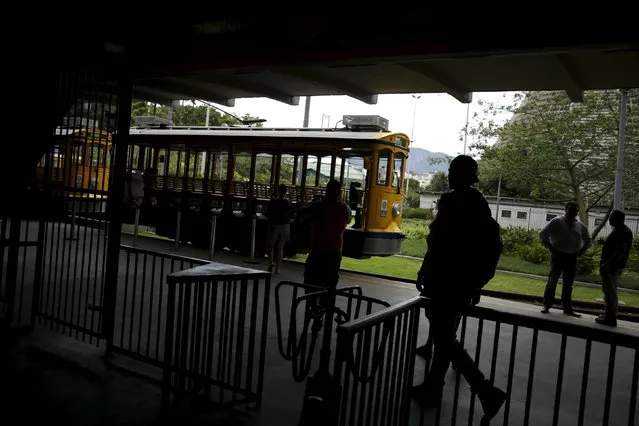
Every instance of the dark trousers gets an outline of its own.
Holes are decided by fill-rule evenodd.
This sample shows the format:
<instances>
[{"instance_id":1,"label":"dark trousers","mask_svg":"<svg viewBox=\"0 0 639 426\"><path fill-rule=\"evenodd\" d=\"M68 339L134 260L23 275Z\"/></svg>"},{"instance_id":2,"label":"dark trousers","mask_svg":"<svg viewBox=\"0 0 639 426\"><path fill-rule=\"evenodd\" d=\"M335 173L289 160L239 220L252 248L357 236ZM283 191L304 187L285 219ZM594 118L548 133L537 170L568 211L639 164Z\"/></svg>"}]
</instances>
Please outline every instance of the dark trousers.
<instances>
[{"instance_id":1,"label":"dark trousers","mask_svg":"<svg viewBox=\"0 0 639 426\"><path fill-rule=\"evenodd\" d=\"M543 303L546 308L550 308L554 301L556 288L559 278L563 274L562 296L561 297L563 310L566 312L572 312L572 291L576 272L577 260L577 254L552 253L550 263L550 271L545 290Z\"/></svg>"},{"instance_id":2,"label":"dark trousers","mask_svg":"<svg viewBox=\"0 0 639 426\"><path fill-rule=\"evenodd\" d=\"M435 303L432 307L428 309L426 315L429 320L433 339L434 350L433 359L430 370L424 380L435 387L443 387L445 380L445 376L452 361L471 387L474 392L478 392L485 383L485 377L475 364L473 360L457 339L457 332L463 313L463 308L449 306Z\"/></svg>"},{"instance_id":3,"label":"dark trousers","mask_svg":"<svg viewBox=\"0 0 639 426\"><path fill-rule=\"evenodd\" d=\"M307 258L305 263L304 278L304 283L331 290L335 290L339 280L339 273L342 257L340 253L310 253ZM326 304L329 299L326 295L320 299L320 304Z\"/></svg>"}]
</instances>

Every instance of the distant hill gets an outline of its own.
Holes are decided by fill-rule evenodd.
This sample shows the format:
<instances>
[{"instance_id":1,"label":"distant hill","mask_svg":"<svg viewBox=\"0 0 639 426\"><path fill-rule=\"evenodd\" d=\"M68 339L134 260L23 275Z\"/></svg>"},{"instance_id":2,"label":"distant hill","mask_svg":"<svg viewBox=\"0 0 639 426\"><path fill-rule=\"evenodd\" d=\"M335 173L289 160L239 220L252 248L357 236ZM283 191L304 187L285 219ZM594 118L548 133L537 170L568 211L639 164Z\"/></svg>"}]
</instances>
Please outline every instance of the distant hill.
<instances>
[{"instance_id":1,"label":"distant hill","mask_svg":"<svg viewBox=\"0 0 639 426\"><path fill-rule=\"evenodd\" d=\"M436 158L446 158L448 155L440 152L434 152L424 149L411 146L409 155L407 171L418 174L441 172L448 172L448 161L434 164L430 164L430 160Z\"/></svg>"}]
</instances>

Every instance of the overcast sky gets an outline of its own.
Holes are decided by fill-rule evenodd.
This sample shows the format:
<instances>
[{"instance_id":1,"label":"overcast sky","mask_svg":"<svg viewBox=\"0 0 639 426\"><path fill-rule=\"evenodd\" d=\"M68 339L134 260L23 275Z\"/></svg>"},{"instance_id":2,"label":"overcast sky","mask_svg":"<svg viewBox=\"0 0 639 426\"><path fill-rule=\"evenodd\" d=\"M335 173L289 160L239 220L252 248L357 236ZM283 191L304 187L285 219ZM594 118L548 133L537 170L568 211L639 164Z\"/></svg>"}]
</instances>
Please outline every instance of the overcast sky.
<instances>
[{"instance_id":1,"label":"overcast sky","mask_svg":"<svg viewBox=\"0 0 639 426\"><path fill-rule=\"evenodd\" d=\"M446 94L414 94L420 98L416 100L410 93L399 95L380 95L376 105L370 105L346 96L322 96L312 97L309 120L309 127L322 127L335 126L344 114L379 115L389 120L390 130L401 132L413 137L414 146L451 155L457 155L463 151L463 142L459 139L466 121L467 106ZM302 127L306 98L301 97L299 106L290 106L280 102L265 98L237 99L234 108L219 106L224 110L237 115L248 113L268 120L263 126L268 127ZM481 114L482 108L477 104L479 99L507 104L512 101L513 92L494 92L492 93L475 93L473 101L470 105L470 118L476 112ZM415 109L414 132L413 131L413 113ZM472 142L469 137L468 144Z\"/></svg>"}]
</instances>

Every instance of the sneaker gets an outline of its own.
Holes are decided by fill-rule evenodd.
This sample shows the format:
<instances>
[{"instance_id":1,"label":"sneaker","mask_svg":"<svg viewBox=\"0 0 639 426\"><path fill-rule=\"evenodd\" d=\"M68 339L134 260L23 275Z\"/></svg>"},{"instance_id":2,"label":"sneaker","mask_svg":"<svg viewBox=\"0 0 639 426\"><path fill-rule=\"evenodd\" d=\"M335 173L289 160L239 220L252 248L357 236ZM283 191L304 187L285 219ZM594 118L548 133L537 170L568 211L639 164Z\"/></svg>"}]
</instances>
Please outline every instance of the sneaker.
<instances>
[{"instance_id":1,"label":"sneaker","mask_svg":"<svg viewBox=\"0 0 639 426\"><path fill-rule=\"evenodd\" d=\"M436 387L431 384L425 382L418 385L414 386L410 388L409 393L410 397L414 399L421 407L425 409L430 408L434 408L438 407L441 403L443 391L443 387Z\"/></svg>"},{"instance_id":2,"label":"sneaker","mask_svg":"<svg viewBox=\"0 0 639 426\"><path fill-rule=\"evenodd\" d=\"M581 317L581 314L579 314L575 312L572 310L567 310L569 311L564 311L563 313L568 316L579 318Z\"/></svg>"},{"instance_id":3,"label":"sneaker","mask_svg":"<svg viewBox=\"0 0 639 426\"><path fill-rule=\"evenodd\" d=\"M490 420L495 417L505 402L507 397L507 393L491 384L488 384L485 389L478 393L478 397L482 405L484 414L482 418L482 424Z\"/></svg>"},{"instance_id":4,"label":"sneaker","mask_svg":"<svg viewBox=\"0 0 639 426\"><path fill-rule=\"evenodd\" d=\"M415 355L419 356L423 358L430 358L432 354L432 346L425 344L415 349Z\"/></svg>"},{"instance_id":5,"label":"sneaker","mask_svg":"<svg viewBox=\"0 0 639 426\"><path fill-rule=\"evenodd\" d=\"M543 309L542 307L541 313L546 314L550 312L549 308L545 307Z\"/></svg>"},{"instance_id":6,"label":"sneaker","mask_svg":"<svg viewBox=\"0 0 639 426\"><path fill-rule=\"evenodd\" d=\"M600 317L595 318L595 320L598 324L605 325L613 327L617 327L617 322L616 318L608 318L603 315L598 316Z\"/></svg>"}]
</instances>

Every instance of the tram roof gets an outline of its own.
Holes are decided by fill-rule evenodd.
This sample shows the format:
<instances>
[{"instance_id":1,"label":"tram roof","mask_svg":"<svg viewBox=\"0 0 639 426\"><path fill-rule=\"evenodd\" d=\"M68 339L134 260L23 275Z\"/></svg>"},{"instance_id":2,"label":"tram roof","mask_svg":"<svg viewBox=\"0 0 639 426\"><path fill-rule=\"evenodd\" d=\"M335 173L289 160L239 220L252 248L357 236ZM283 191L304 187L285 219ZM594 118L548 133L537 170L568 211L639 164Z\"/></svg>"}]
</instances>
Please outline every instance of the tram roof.
<instances>
[{"instance_id":1,"label":"tram roof","mask_svg":"<svg viewBox=\"0 0 639 426\"><path fill-rule=\"evenodd\" d=\"M390 136L399 136L409 141L408 135L399 132L373 131L358 131L323 129L293 128L289 129L280 128L248 127L203 127L177 128L173 127L164 129L152 128L130 128L130 136L135 139L163 137L179 139L185 137L202 138L207 137L253 138L294 139L319 139L323 140L330 139L361 140L375 141Z\"/></svg>"}]
</instances>

